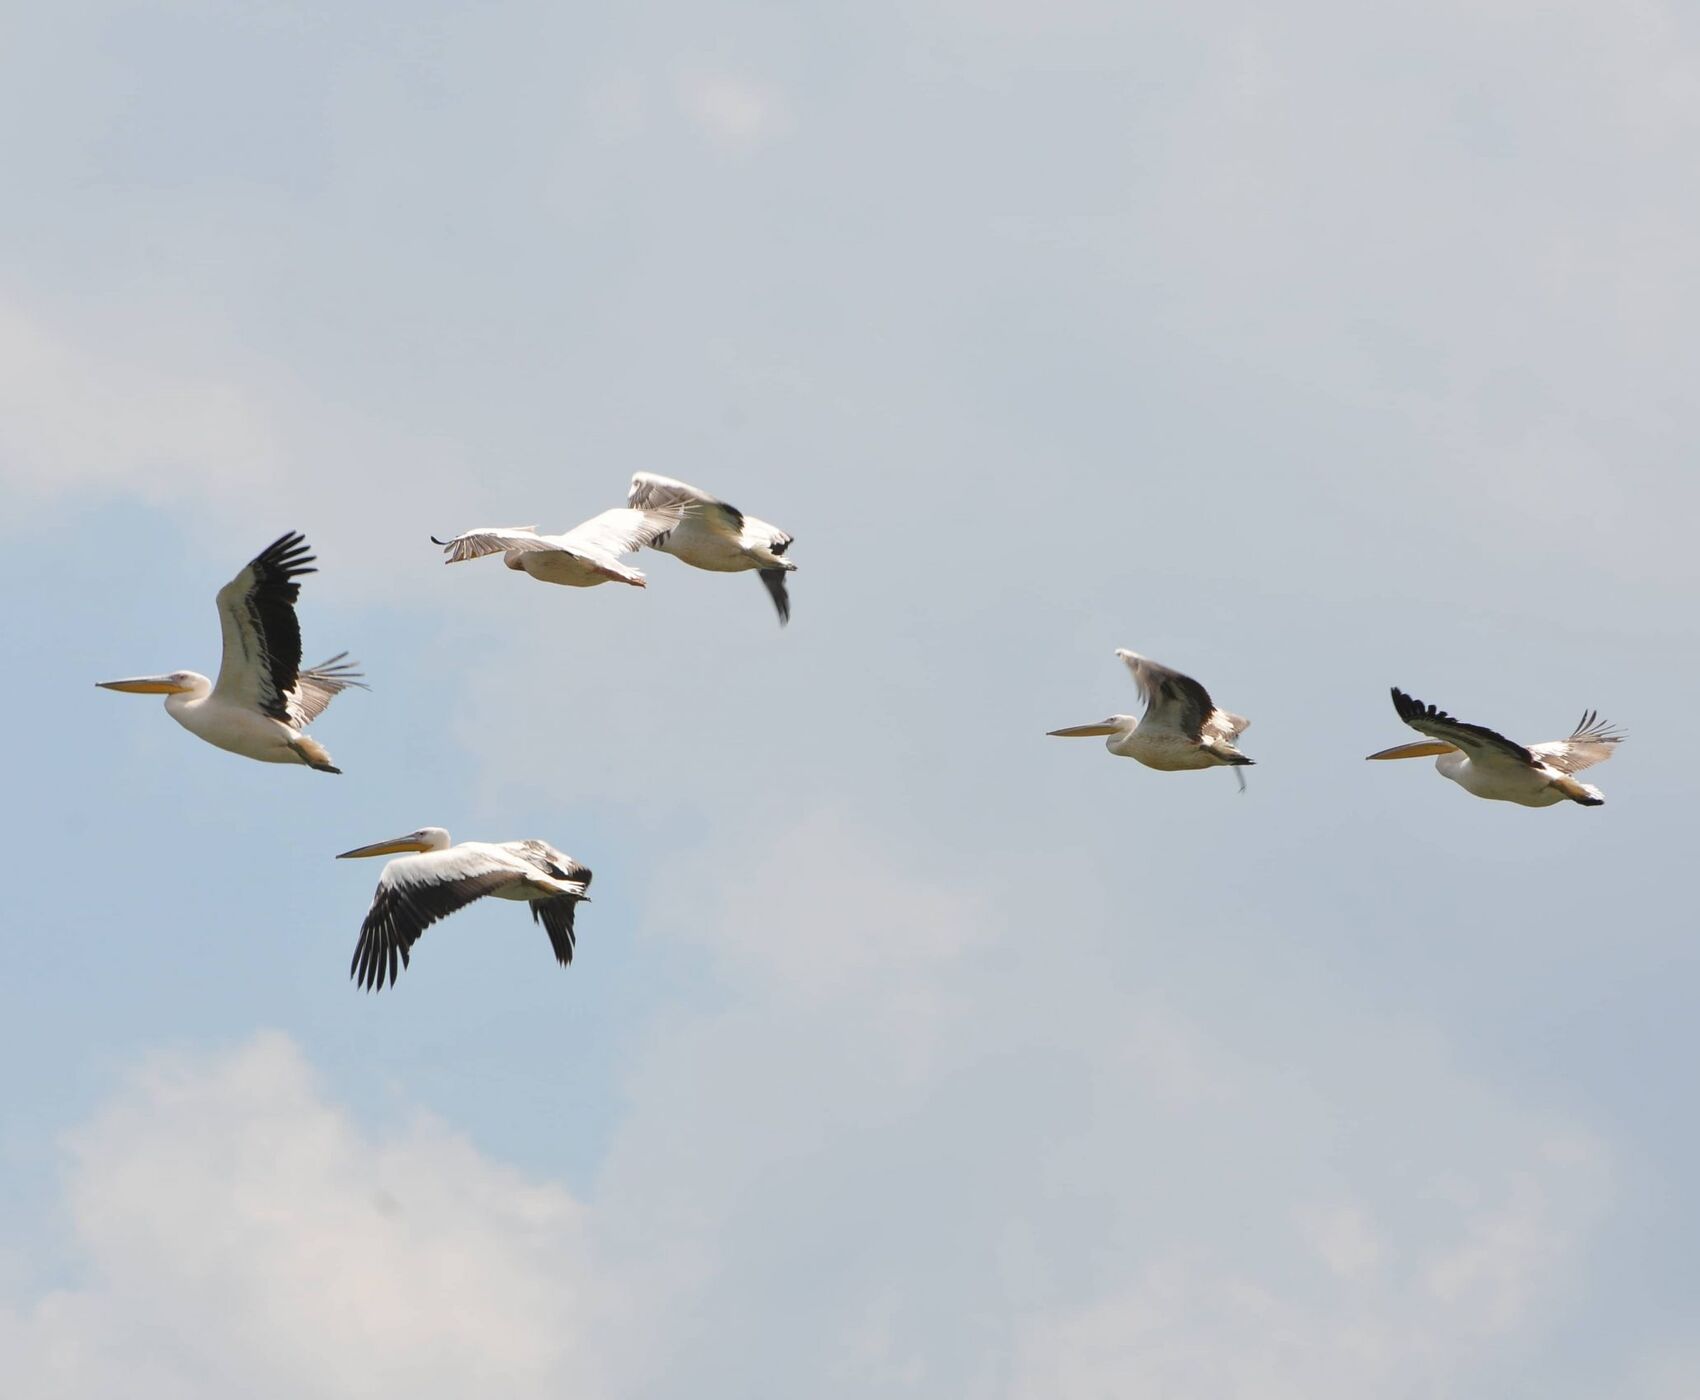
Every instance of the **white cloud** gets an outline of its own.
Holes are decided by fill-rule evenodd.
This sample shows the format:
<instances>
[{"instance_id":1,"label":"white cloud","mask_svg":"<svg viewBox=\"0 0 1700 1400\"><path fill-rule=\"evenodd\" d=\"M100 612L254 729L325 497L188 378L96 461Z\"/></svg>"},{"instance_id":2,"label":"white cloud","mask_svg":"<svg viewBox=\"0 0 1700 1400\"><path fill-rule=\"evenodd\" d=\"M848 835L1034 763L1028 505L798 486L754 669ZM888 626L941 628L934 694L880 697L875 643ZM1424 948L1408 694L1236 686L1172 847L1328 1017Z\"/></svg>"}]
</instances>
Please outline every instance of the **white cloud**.
<instances>
[{"instance_id":1,"label":"white cloud","mask_svg":"<svg viewBox=\"0 0 1700 1400\"><path fill-rule=\"evenodd\" d=\"M1475 1392L1473 1366L1518 1333L1536 1299L1551 1302L1573 1275L1598 1207L1600 1161L1593 1152L1550 1153L1537 1143L1532 1155L1544 1164L1538 1174L1520 1168L1504 1179L1480 1185L1491 1198L1478 1209L1460 1208L1418 1230L1407 1220L1374 1221L1360 1206L1343 1204L1311 1214L1311 1244L1335 1278L1328 1286L1245 1269L1243 1261L1212 1266L1182 1251L1141 1269L1126 1290L1030 1322L1022 1328L1013 1394L1019 1400L1140 1400L1192 1396L1221 1400L1353 1400L1367 1395L1442 1396ZM1383 1279L1384 1236L1397 1235L1402 1262Z\"/></svg>"},{"instance_id":2,"label":"white cloud","mask_svg":"<svg viewBox=\"0 0 1700 1400\"><path fill-rule=\"evenodd\" d=\"M1307 1038L1269 1065L1257 1030L1181 1012L1158 989L1120 989L1093 964L1104 930L1063 911L1035 918L1055 894L1007 890L999 908L837 815L803 815L751 872L729 875L720 850L676 872L692 896L648 935L707 963L717 995L650 1025L589 1203L494 1161L438 1122L363 1127L326 1095L288 1039L267 1034L230 1053L156 1059L73 1137L67 1194L86 1277L0 1317L0 1365L33 1396L222 1395L362 1395L904 1395L1312 1397L1455 1393L1486 1345L1536 1342L1554 1322L1608 1193L1604 1149L1468 1080L1427 1038L1364 1034L1351 1015L1312 1004Z\"/></svg>"},{"instance_id":3,"label":"white cloud","mask_svg":"<svg viewBox=\"0 0 1700 1400\"><path fill-rule=\"evenodd\" d=\"M1384 1249L1373 1222L1363 1208L1354 1204L1339 1204L1331 1207L1300 1212L1299 1219L1316 1254L1335 1275L1347 1279L1359 1279L1372 1275L1383 1261Z\"/></svg>"},{"instance_id":4,"label":"white cloud","mask_svg":"<svg viewBox=\"0 0 1700 1400\"><path fill-rule=\"evenodd\" d=\"M284 456L276 428L263 408L232 381L92 348L0 296L0 484L40 497L81 492L118 492L155 502L182 497L224 497L236 492L270 493L283 476Z\"/></svg>"},{"instance_id":5,"label":"white cloud","mask_svg":"<svg viewBox=\"0 0 1700 1400\"><path fill-rule=\"evenodd\" d=\"M424 1119L386 1132L363 1129L326 1097L289 1039L266 1033L227 1055L162 1057L132 1077L115 1101L71 1139L70 1214L89 1269L86 1283L48 1294L22 1313L0 1314L0 1350L11 1393L34 1396L187 1396L556 1395L555 1381L572 1374L581 1394L595 1394L584 1360L595 1307L585 1268L582 1209L566 1192L494 1164L444 1126Z\"/></svg>"},{"instance_id":6,"label":"white cloud","mask_svg":"<svg viewBox=\"0 0 1700 1400\"><path fill-rule=\"evenodd\" d=\"M1610 1199L1608 1152L1588 1135L1507 1100L1462 1072L1436 1042L1305 998L1306 1032L1272 1063L1258 1027L1183 1013L1158 987L1119 988L1096 960L1106 928L1075 918L1063 893L1006 889L988 906L961 875L932 871L841 817L799 817L775 840L770 861L728 877L736 834L675 874L689 898L667 912L678 937L708 954L726 1005L675 1019L653 1036L627 1084L628 1106L598 1190L598 1234L618 1218L627 1249L650 1260L684 1259L705 1283L669 1296L668 1312L692 1318L658 1394L689 1394L677 1376L715 1373L753 1384L748 1317L784 1317L786 1326L762 1337L761 1373L776 1389L825 1395L1212 1396L1447 1394L1495 1347L1538 1341L1572 1299L1584 1251Z\"/></svg>"},{"instance_id":7,"label":"white cloud","mask_svg":"<svg viewBox=\"0 0 1700 1400\"><path fill-rule=\"evenodd\" d=\"M781 108L777 97L771 90L744 78L721 72L694 73L679 82L679 99L684 112L716 143L730 149L745 149L758 143L772 133L781 116Z\"/></svg>"}]
</instances>

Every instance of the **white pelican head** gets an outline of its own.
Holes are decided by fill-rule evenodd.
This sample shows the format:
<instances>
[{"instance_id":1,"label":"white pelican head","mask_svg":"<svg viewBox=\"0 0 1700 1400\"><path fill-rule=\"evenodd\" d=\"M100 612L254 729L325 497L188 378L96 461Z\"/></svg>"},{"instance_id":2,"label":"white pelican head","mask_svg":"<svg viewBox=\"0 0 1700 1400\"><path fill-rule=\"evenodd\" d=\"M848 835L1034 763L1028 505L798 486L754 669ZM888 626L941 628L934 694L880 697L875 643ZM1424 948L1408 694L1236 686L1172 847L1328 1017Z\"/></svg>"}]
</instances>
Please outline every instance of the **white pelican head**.
<instances>
[{"instance_id":1,"label":"white pelican head","mask_svg":"<svg viewBox=\"0 0 1700 1400\"><path fill-rule=\"evenodd\" d=\"M414 831L406 835L350 850L339 854L336 859L374 857L383 855L427 852L447 849L451 844L449 833L442 828L426 827Z\"/></svg>"},{"instance_id":2,"label":"white pelican head","mask_svg":"<svg viewBox=\"0 0 1700 1400\"><path fill-rule=\"evenodd\" d=\"M210 693L212 685L207 677L191 671L177 671L166 674L95 683L101 688L129 693L173 695L178 694L195 694L204 695Z\"/></svg>"}]
</instances>

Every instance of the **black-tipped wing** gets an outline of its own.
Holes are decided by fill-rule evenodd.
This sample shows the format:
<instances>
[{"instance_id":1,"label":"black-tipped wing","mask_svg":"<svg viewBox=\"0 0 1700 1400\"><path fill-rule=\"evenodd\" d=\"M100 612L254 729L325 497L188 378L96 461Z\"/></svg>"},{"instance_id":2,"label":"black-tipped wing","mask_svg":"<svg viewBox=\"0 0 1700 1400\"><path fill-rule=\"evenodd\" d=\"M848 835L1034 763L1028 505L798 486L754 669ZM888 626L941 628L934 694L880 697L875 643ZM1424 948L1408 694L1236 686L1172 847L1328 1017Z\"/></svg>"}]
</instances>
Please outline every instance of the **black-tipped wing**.
<instances>
[{"instance_id":1,"label":"black-tipped wing","mask_svg":"<svg viewBox=\"0 0 1700 1400\"><path fill-rule=\"evenodd\" d=\"M556 880L574 881L588 887L592 879L591 869L540 839L528 839L504 844L503 848L530 864L544 874Z\"/></svg>"},{"instance_id":2,"label":"black-tipped wing","mask_svg":"<svg viewBox=\"0 0 1700 1400\"><path fill-rule=\"evenodd\" d=\"M300 591L299 578L314 572L313 557L303 535L293 532L280 537L246 565L216 596L223 637L223 658L213 693L286 723L294 723L288 699L298 680L301 658L301 640L295 605Z\"/></svg>"},{"instance_id":3,"label":"black-tipped wing","mask_svg":"<svg viewBox=\"0 0 1700 1400\"><path fill-rule=\"evenodd\" d=\"M1462 722L1433 705L1422 702L1394 687L1390 693L1399 718L1417 732L1452 745L1467 755L1472 761L1503 762L1508 760L1524 766L1534 766L1540 761L1529 749L1484 726Z\"/></svg>"},{"instance_id":4,"label":"black-tipped wing","mask_svg":"<svg viewBox=\"0 0 1700 1400\"><path fill-rule=\"evenodd\" d=\"M652 510L678 506L696 507L697 518L707 527L737 539L744 531L745 517L740 510L700 489L683 482L650 473L639 473L633 476L628 495L628 506L638 510Z\"/></svg>"},{"instance_id":5,"label":"black-tipped wing","mask_svg":"<svg viewBox=\"0 0 1700 1400\"><path fill-rule=\"evenodd\" d=\"M783 569L761 569L759 576L775 607L782 625L788 623L790 614L787 580L788 571Z\"/></svg>"},{"instance_id":6,"label":"black-tipped wing","mask_svg":"<svg viewBox=\"0 0 1700 1400\"><path fill-rule=\"evenodd\" d=\"M1147 708L1141 724L1148 728L1173 728L1195 739L1200 738L1205 724L1217 710L1209 694L1199 682L1166 666L1124 649L1117 652L1127 665Z\"/></svg>"},{"instance_id":7,"label":"black-tipped wing","mask_svg":"<svg viewBox=\"0 0 1700 1400\"><path fill-rule=\"evenodd\" d=\"M411 947L428 927L480 898L524 878L524 872L510 862L460 848L393 860L383 871L371 908L363 923L349 973L358 984L372 991L394 982L400 970L408 965Z\"/></svg>"}]
</instances>

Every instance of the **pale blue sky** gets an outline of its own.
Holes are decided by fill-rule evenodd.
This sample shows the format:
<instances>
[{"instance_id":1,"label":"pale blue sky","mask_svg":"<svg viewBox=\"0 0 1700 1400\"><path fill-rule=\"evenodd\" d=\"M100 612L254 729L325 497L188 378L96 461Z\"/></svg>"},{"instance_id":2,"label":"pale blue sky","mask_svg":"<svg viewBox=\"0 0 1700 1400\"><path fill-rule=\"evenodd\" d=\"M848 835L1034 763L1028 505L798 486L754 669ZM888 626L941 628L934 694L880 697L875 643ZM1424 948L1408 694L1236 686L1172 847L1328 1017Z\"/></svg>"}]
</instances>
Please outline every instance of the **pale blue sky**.
<instances>
[{"instance_id":1,"label":"pale blue sky","mask_svg":"<svg viewBox=\"0 0 1700 1400\"><path fill-rule=\"evenodd\" d=\"M1294 1397L1700 1395L1699 1140L1687 1109L1699 965L1686 895L1693 782L1672 712L1696 692L1694 408L1700 34L1677 5L1186 6L936 0L902 7L638 4L596 17L547 6L207 4L0 6L0 486L13 652L0 1023L8 1111L0 1138L0 1366L43 1396L362 1395ZM321 555L301 604L308 659L348 647L372 679L316 726L344 778L242 763L93 680L218 662L212 594L252 553L294 527ZM562 528L611 504L640 468L690 479L795 533L794 624L781 633L759 585L648 556L649 590L547 590L492 566L445 570L425 536L495 522ZM345 970L377 869L332 854L423 823L469 838L545 837L596 869L575 967L563 972L520 910L481 906L430 932L392 992L357 994ZM1560 736L1591 705L1632 735L1599 777L1606 808L1530 811L1473 801L1423 766L1362 763L1401 738L1389 684L1530 741ZM1135 708L1117 645L1186 668L1252 722L1248 795L1225 774L1159 775L1043 731Z\"/></svg>"}]
</instances>

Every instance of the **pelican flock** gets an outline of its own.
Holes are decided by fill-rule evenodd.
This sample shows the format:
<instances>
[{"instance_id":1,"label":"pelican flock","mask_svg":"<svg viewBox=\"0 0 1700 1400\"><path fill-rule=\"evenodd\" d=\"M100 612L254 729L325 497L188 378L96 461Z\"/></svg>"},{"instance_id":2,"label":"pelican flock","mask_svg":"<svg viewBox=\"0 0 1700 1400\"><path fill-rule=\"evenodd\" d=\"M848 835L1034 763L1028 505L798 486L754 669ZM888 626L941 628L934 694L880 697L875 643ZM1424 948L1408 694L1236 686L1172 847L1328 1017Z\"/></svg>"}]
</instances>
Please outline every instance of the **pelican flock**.
<instances>
[{"instance_id":1,"label":"pelican flock","mask_svg":"<svg viewBox=\"0 0 1700 1400\"><path fill-rule=\"evenodd\" d=\"M774 526L749 515L693 486L662 476L641 472L633 476L628 495L628 505L637 510L682 508L687 512L676 526L648 542L650 548L671 554L697 569L718 572L757 571L775 606L781 626L791 617L786 575L798 566L784 556L794 537Z\"/></svg>"},{"instance_id":2,"label":"pelican flock","mask_svg":"<svg viewBox=\"0 0 1700 1400\"><path fill-rule=\"evenodd\" d=\"M96 683L103 688L127 693L164 694L166 712L186 729L219 748L264 762L303 764L321 772L340 773L323 746L304 732L336 695L352 685L366 688L346 651L304 671L301 667L301 638L295 610L302 576L316 572L312 553L300 533L288 533L273 542L217 593L223 637L222 662L216 683L191 670Z\"/></svg>"},{"instance_id":3,"label":"pelican flock","mask_svg":"<svg viewBox=\"0 0 1700 1400\"><path fill-rule=\"evenodd\" d=\"M264 762L298 764L334 774L341 771L306 729L341 691L365 683L345 652L303 669L297 607L302 577L318 571L304 535L283 534L247 564L217 595L224 651L216 682L185 670L96 683L114 691L164 695L166 711L186 729L217 747ZM500 553L507 567L546 582L584 588L614 581L642 588L646 576L622 558L644 549L668 553L698 570L758 573L784 625L789 619L790 535L685 482L645 472L631 478L627 506L604 511L561 535L540 535L534 526L482 528L439 541L450 564ZM424 930L484 896L527 902L562 966L574 960L576 906L588 898L591 869L541 840L453 843L443 828L428 827L343 853L337 859L393 856L381 874L349 967L353 981L371 991L394 983ZM1437 771L1477 797L1540 808L1564 802L1602 806L1602 792L1575 775L1611 757L1625 736L1589 709L1568 738L1525 746L1481 725L1466 723L1394 687L1395 712L1423 739L1370 754L1371 760L1435 757ZM1254 763L1237 745L1250 721L1217 705L1197 679L1123 648L1115 653L1127 666L1143 703L1143 712L1049 731L1054 737L1103 737L1110 752L1163 772L1231 767L1244 792L1243 768Z\"/></svg>"},{"instance_id":4,"label":"pelican flock","mask_svg":"<svg viewBox=\"0 0 1700 1400\"><path fill-rule=\"evenodd\" d=\"M372 991L393 983L409 962L411 948L429 926L484 896L529 902L533 921L543 924L559 964L571 964L575 945L574 918L577 904L587 899L591 870L539 839L499 843L467 842L452 844L447 830L426 826L408 834L341 853L338 860L398 855L384 867L355 949L349 975L360 985Z\"/></svg>"},{"instance_id":5,"label":"pelican flock","mask_svg":"<svg viewBox=\"0 0 1700 1400\"><path fill-rule=\"evenodd\" d=\"M1125 648L1114 653L1127 664L1145 707L1142 717L1118 714L1097 723L1073 726L1048 732L1053 737L1106 737L1106 747L1112 754L1132 758L1150 768L1165 771L1187 771L1218 766L1249 767L1254 761L1240 752L1233 742L1249 725L1249 720L1218 707L1198 681ZM1242 792L1245 786L1243 774L1236 772Z\"/></svg>"},{"instance_id":6,"label":"pelican flock","mask_svg":"<svg viewBox=\"0 0 1700 1400\"><path fill-rule=\"evenodd\" d=\"M1600 806L1605 800L1599 788L1577 781L1574 774L1610 758L1625 735L1600 720L1597 712L1589 709L1567 739L1524 746L1485 726L1460 721L1431 704L1424 704L1396 687L1390 692L1399 718L1427 739L1382 750L1367 757L1373 761L1435 756L1437 771L1477 797L1542 808L1567 800L1586 806Z\"/></svg>"}]
</instances>

